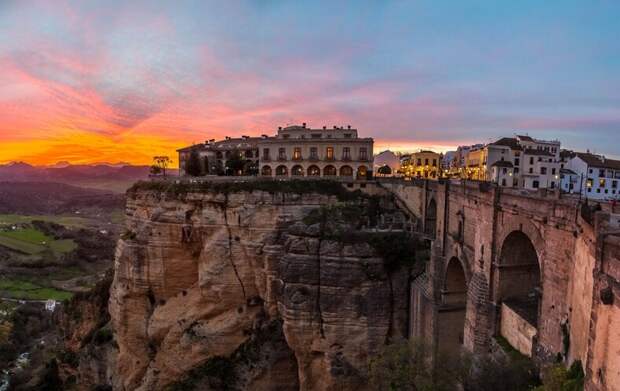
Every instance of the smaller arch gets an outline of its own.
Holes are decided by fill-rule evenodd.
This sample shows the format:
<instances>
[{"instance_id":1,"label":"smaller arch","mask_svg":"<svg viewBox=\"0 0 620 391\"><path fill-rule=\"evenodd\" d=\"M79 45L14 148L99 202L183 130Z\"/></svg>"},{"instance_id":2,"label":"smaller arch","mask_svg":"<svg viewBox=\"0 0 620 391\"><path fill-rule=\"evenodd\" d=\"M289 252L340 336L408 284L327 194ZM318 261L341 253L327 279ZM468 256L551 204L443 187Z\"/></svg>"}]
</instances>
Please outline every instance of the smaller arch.
<instances>
[{"instance_id":1,"label":"smaller arch","mask_svg":"<svg viewBox=\"0 0 620 391\"><path fill-rule=\"evenodd\" d=\"M277 167L276 166L275 174L276 172L276 176L288 176L288 170L286 166L282 165L281 165Z\"/></svg>"},{"instance_id":2,"label":"smaller arch","mask_svg":"<svg viewBox=\"0 0 620 391\"><path fill-rule=\"evenodd\" d=\"M337 171L336 168L332 165L328 165L324 167L323 172L324 176L335 176L337 175Z\"/></svg>"},{"instance_id":3,"label":"smaller arch","mask_svg":"<svg viewBox=\"0 0 620 391\"><path fill-rule=\"evenodd\" d=\"M340 168L340 176L343 177L352 177L353 175L353 171L352 167L348 166L349 165L345 165Z\"/></svg>"},{"instance_id":4,"label":"smaller arch","mask_svg":"<svg viewBox=\"0 0 620 391\"><path fill-rule=\"evenodd\" d=\"M320 176L320 169L319 167L315 165L312 165L308 167L307 171L307 175L310 176Z\"/></svg>"},{"instance_id":5,"label":"smaller arch","mask_svg":"<svg viewBox=\"0 0 620 391\"><path fill-rule=\"evenodd\" d=\"M300 165L296 165L292 167L291 171L291 175L294 176L303 176L304 174L304 170L302 166Z\"/></svg>"},{"instance_id":6,"label":"smaller arch","mask_svg":"<svg viewBox=\"0 0 620 391\"><path fill-rule=\"evenodd\" d=\"M430 237L435 237L436 231L437 209L437 205L435 199L432 197L428 204L425 215L425 224L424 229L426 234L432 236Z\"/></svg>"},{"instance_id":7,"label":"smaller arch","mask_svg":"<svg viewBox=\"0 0 620 391\"><path fill-rule=\"evenodd\" d=\"M261 174L263 176L272 176L272 170L271 166L267 165L266 165L262 167Z\"/></svg>"},{"instance_id":8,"label":"smaller arch","mask_svg":"<svg viewBox=\"0 0 620 391\"><path fill-rule=\"evenodd\" d=\"M462 304L466 302L467 282L465 271L461 262L457 257L452 257L448 263L445 273L442 292L442 301L445 303L457 303Z\"/></svg>"}]
</instances>

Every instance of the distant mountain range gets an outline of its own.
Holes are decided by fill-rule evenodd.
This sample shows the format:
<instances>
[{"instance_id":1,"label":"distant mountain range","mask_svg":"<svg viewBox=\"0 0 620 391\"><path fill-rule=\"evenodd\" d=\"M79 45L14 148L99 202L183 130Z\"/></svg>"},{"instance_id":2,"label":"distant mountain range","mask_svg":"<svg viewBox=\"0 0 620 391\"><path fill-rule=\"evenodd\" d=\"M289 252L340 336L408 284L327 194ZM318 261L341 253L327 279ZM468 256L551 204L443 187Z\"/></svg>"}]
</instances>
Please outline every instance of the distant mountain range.
<instances>
[{"instance_id":1,"label":"distant mountain range","mask_svg":"<svg viewBox=\"0 0 620 391\"><path fill-rule=\"evenodd\" d=\"M135 166L122 163L112 164L106 163L91 165L73 165L66 162L60 162L51 166L35 166L22 162L14 162L4 165L0 165L0 182L51 182L68 184L80 187L100 189L117 192L123 192L134 182L148 178L149 166ZM170 170L170 175L176 175L178 170Z\"/></svg>"}]
</instances>

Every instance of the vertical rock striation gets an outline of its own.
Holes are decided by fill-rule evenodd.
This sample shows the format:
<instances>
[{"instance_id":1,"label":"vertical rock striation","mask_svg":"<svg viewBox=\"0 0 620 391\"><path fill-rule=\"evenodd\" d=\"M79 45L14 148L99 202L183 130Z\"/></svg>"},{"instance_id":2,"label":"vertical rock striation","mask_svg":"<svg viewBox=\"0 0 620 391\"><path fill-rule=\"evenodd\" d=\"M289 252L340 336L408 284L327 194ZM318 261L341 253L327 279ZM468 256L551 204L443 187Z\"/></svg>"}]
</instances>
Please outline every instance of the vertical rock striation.
<instances>
[{"instance_id":1,"label":"vertical rock striation","mask_svg":"<svg viewBox=\"0 0 620 391\"><path fill-rule=\"evenodd\" d=\"M365 379L368 358L377 352L391 335L400 334L406 326L407 272L387 273L382 259L368 243L346 243L323 237L320 225L304 225L303 218L314 209L340 202L337 195L258 191L192 191L174 195L159 191L139 188L127 194L127 230L118 244L109 307L118 347L116 389L129 390L192 389L303 390L362 390L367 388Z\"/></svg>"}]
</instances>

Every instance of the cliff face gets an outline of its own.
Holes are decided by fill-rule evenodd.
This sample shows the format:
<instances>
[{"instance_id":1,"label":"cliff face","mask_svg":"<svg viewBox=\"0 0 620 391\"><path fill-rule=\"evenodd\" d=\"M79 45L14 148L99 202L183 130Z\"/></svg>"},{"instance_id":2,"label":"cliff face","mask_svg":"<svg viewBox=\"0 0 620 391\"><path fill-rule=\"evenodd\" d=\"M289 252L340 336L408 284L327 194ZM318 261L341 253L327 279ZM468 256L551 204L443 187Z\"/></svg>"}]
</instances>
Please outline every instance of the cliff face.
<instances>
[{"instance_id":1,"label":"cliff face","mask_svg":"<svg viewBox=\"0 0 620 391\"><path fill-rule=\"evenodd\" d=\"M109 307L118 347L116 389L141 390L175 389L340 390L366 389L365 376L368 358L378 351L390 337L399 335L406 327L407 271L386 271L385 262L369 244L343 241L324 235L322 224L303 223L303 219L313 210L339 201L335 195L256 191L218 192L192 192L173 197L147 189L130 192L127 203L127 230L118 245Z\"/></svg>"}]
</instances>

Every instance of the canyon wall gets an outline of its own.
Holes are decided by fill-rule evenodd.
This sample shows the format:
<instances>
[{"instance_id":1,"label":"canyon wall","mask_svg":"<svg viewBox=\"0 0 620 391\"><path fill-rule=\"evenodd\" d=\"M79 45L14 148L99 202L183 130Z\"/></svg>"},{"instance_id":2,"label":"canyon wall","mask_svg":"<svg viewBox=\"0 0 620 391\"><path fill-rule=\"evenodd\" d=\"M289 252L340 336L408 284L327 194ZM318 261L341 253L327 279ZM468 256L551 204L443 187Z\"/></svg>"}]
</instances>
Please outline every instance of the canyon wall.
<instances>
[{"instance_id":1,"label":"canyon wall","mask_svg":"<svg viewBox=\"0 0 620 391\"><path fill-rule=\"evenodd\" d=\"M407 323L408 270L386 266L385 261L369 243L347 241L325 236L325 222L303 222L312 210L331 205L367 203L367 195L348 196L339 191L304 193L256 190L167 192L139 187L127 193L127 229L118 244L109 307L118 348L113 389L126 390L192 389L310 390L368 390L366 374L369 359L391 338L405 335ZM368 230L369 226L346 226L347 231ZM395 210L383 214L396 216L402 220L402 216Z\"/></svg>"}]
</instances>

